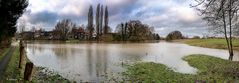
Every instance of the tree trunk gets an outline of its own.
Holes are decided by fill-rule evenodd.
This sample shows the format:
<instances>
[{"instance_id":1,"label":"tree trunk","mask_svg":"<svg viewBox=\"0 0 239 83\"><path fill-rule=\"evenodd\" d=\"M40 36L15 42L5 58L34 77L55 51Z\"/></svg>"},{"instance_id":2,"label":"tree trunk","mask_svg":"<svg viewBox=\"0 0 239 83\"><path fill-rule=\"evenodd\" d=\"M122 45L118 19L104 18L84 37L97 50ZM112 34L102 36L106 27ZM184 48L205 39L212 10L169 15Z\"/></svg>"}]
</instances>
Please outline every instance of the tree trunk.
<instances>
[{"instance_id":1,"label":"tree trunk","mask_svg":"<svg viewBox=\"0 0 239 83\"><path fill-rule=\"evenodd\" d=\"M226 24L226 23L225 19L226 21L225 16L225 12L223 10L223 23L224 27L223 25L224 31L224 35L227 43L227 47L229 52L229 61L231 58L230 54L231 56L231 51L229 41L227 35L227 31L226 27L227 29Z\"/></svg>"},{"instance_id":2,"label":"tree trunk","mask_svg":"<svg viewBox=\"0 0 239 83\"><path fill-rule=\"evenodd\" d=\"M233 50L232 37L232 10L231 5L232 7L232 1L230 0L229 3L229 8L230 6L229 11L229 30L230 28L229 33L230 37L229 35L230 48L231 52L230 50L229 60L232 60L233 58L234 53L233 55Z\"/></svg>"}]
</instances>

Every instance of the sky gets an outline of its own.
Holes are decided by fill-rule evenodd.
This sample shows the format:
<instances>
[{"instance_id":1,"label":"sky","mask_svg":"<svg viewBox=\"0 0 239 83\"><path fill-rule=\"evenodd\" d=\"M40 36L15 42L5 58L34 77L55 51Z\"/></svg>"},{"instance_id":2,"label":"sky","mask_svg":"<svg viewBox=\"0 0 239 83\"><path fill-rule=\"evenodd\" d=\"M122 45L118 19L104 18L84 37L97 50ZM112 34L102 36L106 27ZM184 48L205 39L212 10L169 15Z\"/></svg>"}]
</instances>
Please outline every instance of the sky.
<instances>
[{"instance_id":1,"label":"sky","mask_svg":"<svg viewBox=\"0 0 239 83\"><path fill-rule=\"evenodd\" d=\"M118 24L132 20L140 20L142 23L147 24L155 28L155 33L157 33L161 36L166 36L169 32L177 30L182 32L186 36L202 36L206 34L208 30L205 22L201 18L198 11L195 10L195 8L191 8L189 4L195 4L190 0L29 0L29 5L26 10L24 14L22 15L18 21L18 24L22 23L26 24L27 30L30 30L34 26L37 28L41 27L48 31L54 29L57 22L63 19L70 19L78 25L87 25L87 19L89 6L92 5L94 12L94 17L97 4L99 3L105 6L108 6L109 16L109 26L112 28L113 32Z\"/></svg>"}]
</instances>

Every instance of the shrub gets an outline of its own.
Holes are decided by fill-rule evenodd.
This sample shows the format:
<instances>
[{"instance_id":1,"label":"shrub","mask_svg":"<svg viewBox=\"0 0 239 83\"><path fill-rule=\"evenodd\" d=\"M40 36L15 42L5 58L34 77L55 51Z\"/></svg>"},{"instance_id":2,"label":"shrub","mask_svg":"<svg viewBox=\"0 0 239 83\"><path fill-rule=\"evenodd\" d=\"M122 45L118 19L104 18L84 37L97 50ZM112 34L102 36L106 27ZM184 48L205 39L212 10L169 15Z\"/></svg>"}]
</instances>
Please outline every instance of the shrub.
<instances>
[{"instance_id":1,"label":"shrub","mask_svg":"<svg viewBox=\"0 0 239 83\"><path fill-rule=\"evenodd\" d=\"M166 40L168 41L178 39L182 39L183 37L182 33L179 31L175 31L171 32L167 35Z\"/></svg>"}]
</instances>

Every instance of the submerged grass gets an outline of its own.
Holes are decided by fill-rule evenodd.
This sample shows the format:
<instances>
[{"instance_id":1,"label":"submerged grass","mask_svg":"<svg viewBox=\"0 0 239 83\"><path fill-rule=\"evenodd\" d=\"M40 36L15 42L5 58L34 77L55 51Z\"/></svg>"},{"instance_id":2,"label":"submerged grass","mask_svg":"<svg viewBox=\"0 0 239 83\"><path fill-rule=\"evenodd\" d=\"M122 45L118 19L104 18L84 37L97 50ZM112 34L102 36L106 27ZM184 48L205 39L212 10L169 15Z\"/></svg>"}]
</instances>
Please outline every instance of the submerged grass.
<instances>
[{"instance_id":1,"label":"submerged grass","mask_svg":"<svg viewBox=\"0 0 239 83\"><path fill-rule=\"evenodd\" d=\"M239 62L230 61L214 57L205 55L201 55L197 54L198 55L192 55L184 57L183 60L187 61L191 66L197 68L198 70L197 74L184 74L176 72L175 72L170 68L162 64L150 62L147 62L137 63L131 66L129 66L127 67L127 71L125 71L123 75L130 79L131 79L132 82L156 82L160 83L183 82L220 82L218 83L227 82L239 82Z\"/></svg>"},{"instance_id":2,"label":"submerged grass","mask_svg":"<svg viewBox=\"0 0 239 83\"><path fill-rule=\"evenodd\" d=\"M35 83L40 83L38 82L43 83L71 83L71 81L68 81L70 80L64 78L55 72L54 72L43 67L36 67L35 70L33 77L33 78L32 82Z\"/></svg>"},{"instance_id":3,"label":"submerged grass","mask_svg":"<svg viewBox=\"0 0 239 83\"><path fill-rule=\"evenodd\" d=\"M206 47L211 48L223 49L227 49L227 44L225 39L186 39L184 40L179 40L177 41L181 42L194 46ZM232 40L234 50L235 50L239 51L239 39L233 39L233 42Z\"/></svg>"}]
</instances>

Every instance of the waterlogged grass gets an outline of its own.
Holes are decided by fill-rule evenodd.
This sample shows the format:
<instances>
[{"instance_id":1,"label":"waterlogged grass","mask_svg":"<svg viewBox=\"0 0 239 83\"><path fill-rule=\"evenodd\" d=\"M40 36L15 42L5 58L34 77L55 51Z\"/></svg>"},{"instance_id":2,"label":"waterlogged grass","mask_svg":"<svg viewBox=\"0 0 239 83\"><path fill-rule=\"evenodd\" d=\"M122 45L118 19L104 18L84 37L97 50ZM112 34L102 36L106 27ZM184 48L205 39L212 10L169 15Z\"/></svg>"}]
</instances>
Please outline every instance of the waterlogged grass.
<instances>
[{"instance_id":1,"label":"waterlogged grass","mask_svg":"<svg viewBox=\"0 0 239 83\"><path fill-rule=\"evenodd\" d=\"M33 77L33 78L32 82L35 83L40 83L38 82L43 83L70 83L72 82L64 78L55 72L52 71L42 67L36 67L35 70Z\"/></svg>"},{"instance_id":2,"label":"waterlogged grass","mask_svg":"<svg viewBox=\"0 0 239 83\"><path fill-rule=\"evenodd\" d=\"M205 55L191 55L183 58L183 60L187 61L191 66L196 68L200 71L197 72L197 74L184 74L176 72L175 72L170 68L162 64L150 62L147 62L137 63L131 66L128 66L126 71L122 74L127 78L132 79L129 81L134 82L146 82L150 83L154 82L159 83L166 83L185 82L189 83L194 82L216 82L220 83L227 82L233 83L235 82L239 82L239 62L235 62L222 59Z\"/></svg>"},{"instance_id":3,"label":"waterlogged grass","mask_svg":"<svg viewBox=\"0 0 239 83\"><path fill-rule=\"evenodd\" d=\"M193 46L207 47L210 48L225 49L227 49L227 44L225 39L188 39L184 40L178 40L180 41ZM233 41L233 46L234 50L235 50L239 51L239 39L233 39L232 43Z\"/></svg>"},{"instance_id":4,"label":"waterlogged grass","mask_svg":"<svg viewBox=\"0 0 239 83\"><path fill-rule=\"evenodd\" d=\"M126 78L131 79L128 81L135 82L152 83L164 83L181 82L187 82L191 80L186 80L192 76L193 75L187 74L183 74L176 72L173 71L173 70L162 64L159 64L151 62L141 62L143 63L138 63L128 67L126 72L123 73L124 76L126 76Z\"/></svg>"}]
</instances>

